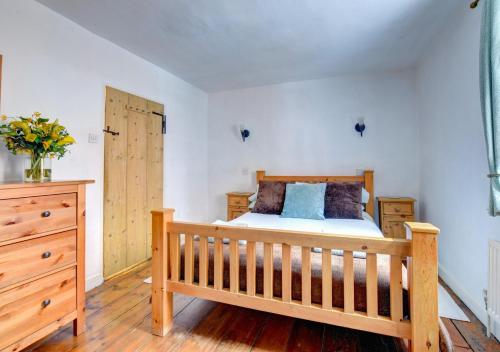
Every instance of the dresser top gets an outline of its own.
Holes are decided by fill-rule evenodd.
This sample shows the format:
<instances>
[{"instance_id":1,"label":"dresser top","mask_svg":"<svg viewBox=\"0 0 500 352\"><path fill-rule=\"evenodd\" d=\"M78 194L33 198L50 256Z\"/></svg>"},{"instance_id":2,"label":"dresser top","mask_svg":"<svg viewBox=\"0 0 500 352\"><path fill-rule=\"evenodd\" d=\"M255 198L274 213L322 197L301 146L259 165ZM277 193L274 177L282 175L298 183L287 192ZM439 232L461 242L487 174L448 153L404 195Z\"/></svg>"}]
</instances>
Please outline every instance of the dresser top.
<instances>
[{"instance_id":1,"label":"dresser top","mask_svg":"<svg viewBox=\"0 0 500 352\"><path fill-rule=\"evenodd\" d=\"M0 182L0 190L4 189L23 188L33 188L38 187L57 186L68 185L87 184L91 184L95 182L94 180L53 180L55 181L43 182L34 182L12 181Z\"/></svg>"}]
</instances>

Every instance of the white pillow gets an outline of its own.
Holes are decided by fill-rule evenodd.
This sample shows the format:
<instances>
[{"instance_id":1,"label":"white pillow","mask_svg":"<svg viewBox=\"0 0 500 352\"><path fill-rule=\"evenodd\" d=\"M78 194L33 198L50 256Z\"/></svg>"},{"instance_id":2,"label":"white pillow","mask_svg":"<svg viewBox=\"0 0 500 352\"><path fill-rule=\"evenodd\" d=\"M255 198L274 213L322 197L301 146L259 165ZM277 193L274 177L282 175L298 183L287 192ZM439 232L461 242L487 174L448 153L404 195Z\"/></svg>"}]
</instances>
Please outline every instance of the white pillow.
<instances>
[{"instance_id":1,"label":"white pillow","mask_svg":"<svg viewBox=\"0 0 500 352\"><path fill-rule=\"evenodd\" d=\"M362 204L367 204L369 202L370 196L370 194L363 186L362 191Z\"/></svg>"},{"instance_id":2,"label":"white pillow","mask_svg":"<svg viewBox=\"0 0 500 352\"><path fill-rule=\"evenodd\" d=\"M257 185L257 189L255 193L251 195L248 199L250 203L255 202L257 199L257 197L259 189L259 185Z\"/></svg>"},{"instance_id":3,"label":"white pillow","mask_svg":"<svg viewBox=\"0 0 500 352\"><path fill-rule=\"evenodd\" d=\"M255 202L257 198L257 192L255 193L248 198L249 202Z\"/></svg>"}]
</instances>

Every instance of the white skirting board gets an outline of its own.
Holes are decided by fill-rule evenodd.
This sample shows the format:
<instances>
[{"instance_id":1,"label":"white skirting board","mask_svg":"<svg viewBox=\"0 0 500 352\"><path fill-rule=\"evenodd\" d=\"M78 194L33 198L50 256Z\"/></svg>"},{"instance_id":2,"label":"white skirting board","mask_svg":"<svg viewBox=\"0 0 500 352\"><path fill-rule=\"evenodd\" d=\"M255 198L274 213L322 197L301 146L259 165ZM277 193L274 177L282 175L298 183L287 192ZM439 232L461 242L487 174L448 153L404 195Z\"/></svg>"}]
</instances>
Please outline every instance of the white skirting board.
<instances>
[{"instance_id":1,"label":"white skirting board","mask_svg":"<svg viewBox=\"0 0 500 352\"><path fill-rule=\"evenodd\" d=\"M89 277L86 278L86 291L90 291L92 289L101 285L104 281L103 276L99 274Z\"/></svg>"}]
</instances>

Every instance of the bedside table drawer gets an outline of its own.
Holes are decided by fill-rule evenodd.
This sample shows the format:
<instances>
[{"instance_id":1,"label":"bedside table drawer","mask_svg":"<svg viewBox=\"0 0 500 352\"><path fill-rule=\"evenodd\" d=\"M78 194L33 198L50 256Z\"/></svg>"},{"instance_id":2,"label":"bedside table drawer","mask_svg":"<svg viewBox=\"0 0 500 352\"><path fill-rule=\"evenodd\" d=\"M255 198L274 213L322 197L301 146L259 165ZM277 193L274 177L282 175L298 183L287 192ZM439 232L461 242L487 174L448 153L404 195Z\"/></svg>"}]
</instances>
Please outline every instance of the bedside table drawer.
<instances>
[{"instance_id":1,"label":"bedside table drawer","mask_svg":"<svg viewBox=\"0 0 500 352\"><path fill-rule=\"evenodd\" d=\"M30 240L19 242L6 246L0 247L0 288L10 285L70 264L76 264L76 230L65 232Z\"/></svg>"},{"instance_id":2,"label":"bedside table drawer","mask_svg":"<svg viewBox=\"0 0 500 352\"><path fill-rule=\"evenodd\" d=\"M228 205L231 206L248 206L248 197L240 197L230 196L228 199Z\"/></svg>"},{"instance_id":3,"label":"bedside table drawer","mask_svg":"<svg viewBox=\"0 0 500 352\"><path fill-rule=\"evenodd\" d=\"M242 208L244 209L231 209L230 212L228 221L231 220L232 220L248 212L249 210L246 208Z\"/></svg>"},{"instance_id":4,"label":"bedside table drawer","mask_svg":"<svg viewBox=\"0 0 500 352\"><path fill-rule=\"evenodd\" d=\"M399 215L386 215L384 218L385 221L399 222L403 223L406 222L410 222L415 220L413 214L409 215L403 214Z\"/></svg>"},{"instance_id":5,"label":"bedside table drawer","mask_svg":"<svg viewBox=\"0 0 500 352\"><path fill-rule=\"evenodd\" d=\"M76 193L64 194L20 198L14 199L0 200L0 242L28 236L48 231L61 229L76 225Z\"/></svg>"},{"instance_id":6,"label":"bedside table drawer","mask_svg":"<svg viewBox=\"0 0 500 352\"><path fill-rule=\"evenodd\" d=\"M413 205L408 203L398 203L394 202L396 203L384 203L383 206L383 214L392 215L398 215L402 214L407 215L412 215L413 213Z\"/></svg>"}]
</instances>

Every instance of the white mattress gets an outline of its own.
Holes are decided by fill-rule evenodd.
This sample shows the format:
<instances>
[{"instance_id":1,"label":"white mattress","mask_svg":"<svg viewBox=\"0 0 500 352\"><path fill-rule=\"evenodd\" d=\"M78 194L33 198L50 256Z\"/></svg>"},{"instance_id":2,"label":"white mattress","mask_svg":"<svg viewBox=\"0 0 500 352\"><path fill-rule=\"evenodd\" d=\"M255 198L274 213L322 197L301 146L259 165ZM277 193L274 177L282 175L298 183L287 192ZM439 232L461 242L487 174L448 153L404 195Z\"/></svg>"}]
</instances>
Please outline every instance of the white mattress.
<instances>
[{"instance_id":1,"label":"white mattress","mask_svg":"<svg viewBox=\"0 0 500 352\"><path fill-rule=\"evenodd\" d=\"M213 224L240 226L246 226L256 228L260 228L286 230L323 233L327 234L361 236L383 238L383 234L376 225L371 217L366 213L363 214L364 220L338 219L312 220L313 219L282 218L278 215L261 214L248 212L237 218L229 222L217 221Z\"/></svg>"}]
</instances>

